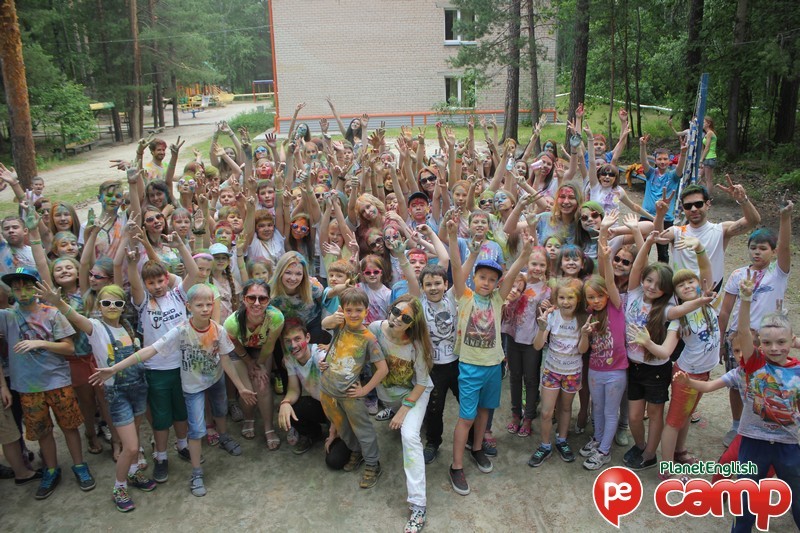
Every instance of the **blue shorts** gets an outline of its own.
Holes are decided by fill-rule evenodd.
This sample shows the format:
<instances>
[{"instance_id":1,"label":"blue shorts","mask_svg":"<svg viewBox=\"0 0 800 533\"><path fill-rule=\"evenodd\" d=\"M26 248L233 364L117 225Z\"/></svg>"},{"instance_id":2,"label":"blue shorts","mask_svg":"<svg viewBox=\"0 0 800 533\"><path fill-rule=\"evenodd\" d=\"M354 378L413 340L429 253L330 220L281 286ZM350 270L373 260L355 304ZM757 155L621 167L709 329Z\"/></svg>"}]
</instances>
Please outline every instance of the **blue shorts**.
<instances>
[{"instance_id":1,"label":"blue shorts","mask_svg":"<svg viewBox=\"0 0 800 533\"><path fill-rule=\"evenodd\" d=\"M459 374L458 378L459 394L459 417L466 420L474 420L477 415L478 408L495 409L500 406L502 375L501 364L490 366L480 366L459 362Z\"/></svg>"},{"instance_id":2,"label":"blue shorts","mask_svg":"<svg viewBox=\"0 0 800 533\"><path fill-rule=\"evenodd\" d=\"M112 426L119 427L134 423L134 418L143 415L147 409L148 387L147 382L143 380L140 382L127 384L120 386L104 386L105 396L108 403Z\"/></svg>"},{"instance_id":3,"label":"blue shorts","mask_svg":"<svg viewBox=\"0 0 800 533\"><path fill-rule=\"evenodd\" d=\"M207 396L213 417L220 418L225 417L227 413L227 400L225 375L223 375L218 381L203 391L193 393L183 392L188 416L188 439L200 439L207 434L205 418L205 400Z\"/></svg>"}]
</instances>

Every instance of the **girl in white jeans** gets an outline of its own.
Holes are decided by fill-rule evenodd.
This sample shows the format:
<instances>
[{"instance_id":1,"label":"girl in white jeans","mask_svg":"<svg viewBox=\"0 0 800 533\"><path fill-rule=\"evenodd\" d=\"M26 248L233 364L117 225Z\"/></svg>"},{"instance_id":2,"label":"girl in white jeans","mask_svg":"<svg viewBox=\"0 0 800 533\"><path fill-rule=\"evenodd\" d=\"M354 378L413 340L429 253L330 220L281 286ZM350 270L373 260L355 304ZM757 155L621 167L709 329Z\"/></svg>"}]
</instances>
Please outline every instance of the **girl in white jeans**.
<instances>
[{"instance_id":1,"label":"girl in white jeans","mask_svg":"<svg viewBox=\"0 0 800 533\"><path fill-rule=\"evenodd\" d=\"M388 320L372 322L368 328L375 336L385 354L389 372L377 388L378 396L386 405L396 412L390 423L390 429L400 429L403 449L404 468L407 480L408 501L410 505L410 517L405 527L405 532L416 533L424 527L426 515L426 487L425 466L420 431L433 383L428 374L432 366L433 349L423 309L418 299L407 294L400 297L391 304Z\"/></svg>"}]
</instances>

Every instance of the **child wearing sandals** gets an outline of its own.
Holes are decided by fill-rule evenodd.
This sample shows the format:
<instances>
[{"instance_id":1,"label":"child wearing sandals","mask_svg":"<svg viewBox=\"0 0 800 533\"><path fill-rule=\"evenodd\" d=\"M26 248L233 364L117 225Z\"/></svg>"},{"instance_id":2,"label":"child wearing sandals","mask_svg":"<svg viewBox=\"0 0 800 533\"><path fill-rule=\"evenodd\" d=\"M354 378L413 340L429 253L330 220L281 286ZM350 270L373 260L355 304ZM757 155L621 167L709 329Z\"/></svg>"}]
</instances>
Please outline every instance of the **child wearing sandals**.
<instances>
[{"instance_id":1,"label":"child wearing sandals","mask_svg":"<svg viewBox=\"0 0 800 533\"><path fill-rule=\"evenodd\" d=\"M716 310L710 305L716 295L701 288L701 279L711 280L711 264L700 241L690 236L676 242L676 249L690 248L695 251L700 269L700 276L687 269L676 270L672 279L679 302L695 302L701 306L677 320L670 321L665 341L660 345L653 343L647 330L631 326L637 344L641 344L647 351L663 359L669 358L682 339L685 344L673 366L673 376L679 372L687 373L693 380L708 381L710 372L719 363L720 329ZM674 381L671 384L671 398L661 439L662 461L672 461L690 464L698 461L685 448L689 427L689 419L702 397L697 391ZM663 480L670 478L669 474L659 473L659 478Z\"/></svg>"},{"instance_id":2,"label":"child wearing sandals","mask_svg":"<svg viewBox=\"0 0 800 533\"><path fill-rule=\"evenodd\" d=\"M139 446L139 426L147 406L147 386L144 366L137 363L126 371L102 383L112 422L122 443L122 450L116 463L116 479L113 491L113 499L119 512L127 512L135 509L135 505L128 493L128 484L147 493L156 489L156 482L148 477L139 468L137 457ZM70 312L70 306L61 298L58 290L43 284L39 286L38 296L61 311L77 329L87 335L97 368L108 368L109 363L114 364L129 358L139 347L139 342L133 333L129 324L121 319L126 297L125 291L117 285L109 285L99 290L97 294L102 320L87 318L76 312Z\"/></svg>"},{"instance_id":3,"label":"child wearing sandals","mask_svg":"<svg viewBox=\"0 0 800 533\"><path fill-rule=\"evenodd\" d=\"M582 466L589 470L598 470L611 461L610 450L619 421L619 406L626 389L628 360L625 348L625 320L621 297L614 280L614 272L611 261L611 248L601 244L599 250L599 259L604 265L605 278L595 275L588 279L584 287L584 298L591 316L589 339L588 383L592 404L594 434L592 438L579 452L581 456L586 458Z\"/></svg>"},{"instance_id":4,"label":"child wearing sandals","mask_svg":"<svg viewBox=\"0 0 800 533\"><path fill-rule=\"evenodd\" d=\"M535 247L532 251L520 288L516 285L509 296L504 311L504 326L508 331L507 356L510 380L512 420L507 427L508 432L523 437L530 436L532 420L537 416L537 406L539 402L539 383L542 352L533 348L533 342L538 332L538 322L536 322L536 312L539 305L550 296L550 289L547 284L548 274L548 255L543 247ZM522 407L522 396L523 382L525 387L526 400L523 414Z\"/></svg>"},{"instance_id":5,"label":"child wearing sandals","mask_svg":"<svg viewBox=\"0 0 800 533\"><path fill-rule=\"evenodd\" d=\"M557 402L559 408L557 434L555 447L564 462L574 462L575 456L566 440L568 432L574 398L581 388L583 360L581 354L588 349L588 336L592 323L584 318L580 310L583 286L580 280L569 278L563 278L557 282L551 298L557 304L542 309L538 318L539 330L533 342L534 349L542 350L547 344L541 378L542 392L541 430L542 442L529 459L528 466L538 467L553 454L550 439L553 417Z\"/></svg>"},{"instance_id":6,"label":"child wearing sandals","mask_svg":"<svg viewBox=\"0 0 800 533\"><path fill-rule=\"evenodd\" d=\"M244 387L231 363L229 354L234 351L234 347L223 327L211 320L214 294L210 287L200 284L192 286L187 293L187 309L191 315L190 319L179 327L173 329L156 342L108 368L101 369L90 378L95 386L113 377L116 373L161 354L180 352L181 361L180 374L189 422L189 450L192 467L190 490L193 495L200 497L207 493L204 483L204 476L201 464L201 440L206 434L204 408L206 395L210 396L213 416L219 433L219 445L233 456L241 455L241 447L226 432L227 397L223 371L231 379L245 403L256 403L256 394Z\"/></svg>"}]
</instances>

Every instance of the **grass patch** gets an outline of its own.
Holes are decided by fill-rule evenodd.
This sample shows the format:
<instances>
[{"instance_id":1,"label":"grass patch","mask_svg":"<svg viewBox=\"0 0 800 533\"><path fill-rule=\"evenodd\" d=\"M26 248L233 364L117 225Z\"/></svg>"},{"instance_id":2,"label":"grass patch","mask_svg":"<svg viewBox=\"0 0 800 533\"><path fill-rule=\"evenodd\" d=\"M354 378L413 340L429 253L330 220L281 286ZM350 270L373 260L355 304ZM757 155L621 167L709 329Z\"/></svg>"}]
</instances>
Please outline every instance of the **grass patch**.
<instances>
[{"instance_id":1,"label":"grass patch","mask_svg":"<svg viewBox=\"0 0 800 533\"><path fill-rule=\"evenodd\" d=\"M55 187L49 185L45 196L53 202L60 201L77 207L82 203L96 198L98 192L99 184L86 185L77 188L73 185L65 183ZM18 213L18 205L15 200L8 202L3 202L0 206L0 217L15 215Z\"/></svg>"}]
</instances>

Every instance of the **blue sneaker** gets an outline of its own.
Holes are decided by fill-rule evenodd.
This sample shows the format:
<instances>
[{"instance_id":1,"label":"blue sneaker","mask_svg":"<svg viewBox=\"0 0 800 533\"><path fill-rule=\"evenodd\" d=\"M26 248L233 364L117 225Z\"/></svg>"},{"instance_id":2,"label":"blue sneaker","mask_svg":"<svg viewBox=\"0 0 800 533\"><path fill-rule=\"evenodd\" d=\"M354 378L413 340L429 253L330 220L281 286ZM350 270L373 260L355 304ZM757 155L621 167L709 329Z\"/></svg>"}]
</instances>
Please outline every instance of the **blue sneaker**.
<instances>
[{"instance_id":1,"label":"blue sneaker","mask_svg":"<svg viewBox=\"0 0 800 533\"><path fill-rule=\"evenodd\" d=\"M57 467L53 469L44 469L41 483L35 495L35 498L40 500L48 498L54 491L61 479L61 467Z\"/></svg>"},{"instance_id":2,"label":"blue sneaker","mask_svg":"<svg viewBox=\"0 0 800 533\"><path fill-rule=\"evenodd\" d=\"M95 488L96 482L91 473L87 464L85 462L77 465L72 465L72 470L79 484L80 489L83 491L89 491Z\"/></svg>"}]
</instances>

